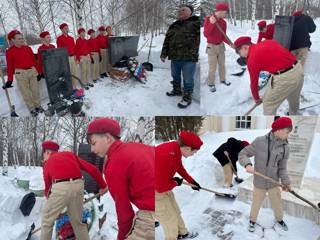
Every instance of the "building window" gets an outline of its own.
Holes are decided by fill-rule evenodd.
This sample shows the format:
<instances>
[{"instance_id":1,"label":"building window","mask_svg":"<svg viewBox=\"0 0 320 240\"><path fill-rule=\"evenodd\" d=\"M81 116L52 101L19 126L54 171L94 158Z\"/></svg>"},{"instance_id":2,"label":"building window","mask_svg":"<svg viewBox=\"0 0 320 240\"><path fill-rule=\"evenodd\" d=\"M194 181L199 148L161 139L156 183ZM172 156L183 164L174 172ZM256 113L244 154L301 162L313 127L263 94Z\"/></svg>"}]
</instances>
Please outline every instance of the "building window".
<instances>
[{"instance_id":1,"label":"building window","mask_svg":"<svg viewBox=\"0 0 320 240\"><path fill-rule=\"evenodd\" d=\"M252 120L251 116L237 116L236 119L236 129L251 129Z\"/></svg>"}]
</instances>

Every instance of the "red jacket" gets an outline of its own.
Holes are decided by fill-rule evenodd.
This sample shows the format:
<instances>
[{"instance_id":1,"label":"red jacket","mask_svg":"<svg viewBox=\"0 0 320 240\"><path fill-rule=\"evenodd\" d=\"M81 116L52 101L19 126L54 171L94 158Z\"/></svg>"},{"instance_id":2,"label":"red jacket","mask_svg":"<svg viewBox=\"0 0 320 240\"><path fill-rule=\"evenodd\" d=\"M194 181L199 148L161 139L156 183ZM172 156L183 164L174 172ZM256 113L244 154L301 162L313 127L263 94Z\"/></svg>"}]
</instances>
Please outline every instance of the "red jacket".
<instances>
[{"instance_id":1,"label":"red jacket","mask_svg":"<svg viewBox=\"0 0 320 240\"><path fill-rule=\"evenodd\" d=\"M98 41L100 49L105 49L109 48L109 37L106 35L107 36L99 34L96 38L98 39Z\"/></svg>"},{"instance_id":2,"label":"red jacket","mask_svg":"<svg viewBox=\"0 0 320 240\"><path fill-rule=\"evenodd\" d=\"M90 50L90 52L98 52L100 56L100 50L99 43L97 38L91 38L89 39L88 39Z\"/></svg>"},{"instance_id":3,"label":"red jacket","mask_svg":"<svg viewBox=\"0 0 320 240\"><path fill-rule=\"evenodd\" d=\"M135 205L138 209L153 211L155 210L155 186L154 173L155 169L154 162L154 147L138 143L124 143L118 140L112 144L107 153L107 161L104 168L104 172L109 191L115 203L118 221L118 240L123 240L130 230L133 223L133 219L135 214L133 209L131 203Z\"/></svg>"},{"instance_id":4,"label":"red jacket","mask_svg":"<svg viewBox=\"0 0 320 240\"><path fill-rule=\"evenodd\" d=\"M267 31L265 32L259 32L259 35L257 43L261 42L264 37L267 40L272 40L273 38L275 28L275 24L270 24L268 25L267 26Z\"/></svg>"},{"instance_id":5,"label":"red jacket","mask_svg":"<svg viewBox=\"0 0 320 240\"><path fill-rule=\"evenodd\" d=\"M259 99L258 84L260 71L266 71L270 73L275 73L279 71L287 69L293 65L296 61L296 57L292 54L285 48L283 47L277 42L273 40L267 40L257 44L250 45L247 62L248 70L250 75L251 83L251 91L254 99L257 100Z\"/></svg>"},{"instance_id":6,"label":"red jacket","mask_svg":"<svg viewBox=\"0 0 320 240\"><path fill-rule=\"evenodd\" d=\"M210 22L210 17L206 17L205 19L204 26L204 35L207 39L207 41L208 43L217 45L222 43L223 42L227 43L229 45L231 44L224 36L217 27L216 24L217 23L213 24ZM217 22L225 33L226 33L227 28L227 24L225 20L223 19L217 19L216 17Z\"/></svg>"},{"instance_id":7,"label":"red jacket","mask_svg":"<svg viewBox=\"0 0 320 240\"><path fill-rule=\"evenodd\" d=\"M44 50L55 48L55 46L51 44L47 45L43 44L38 48L37 61L38 61L37 70L39 74L43 74L44 70L43 71L43 66L41 57L41 53L40 52Z\"/></svg>"},{"instance_id":8,"label":"red jacket","mask_svg":"<svg viewBox=\"0 0 320 240\"><path fill-rule=\"evenodd\" d=\"M55 152L57 153L52 153L48 160L44 162L43 170L43 174L45 185L45 196L47 196L51 188L52 183L56 180L60 179L81 178L82 176L80 170L83 170L90 174L93 179L97 182L100 188L105 188L106 184L99 170L93 165L79 158L78 156L71 152Z\"/></svg>"},{"instance_id":9,"label":"red jacket","mask_svg":"<svg viewBox=\"0 0 320 240\"><path fill-rule=\"evenodd\" d=\"M60 48L66 48L68 52L69 56L73 56L75 53L75 45L74 38L68 35L69 36L65 36L64 33L57 38L57 47Z\"/></svg>"},{"instance_id":10,"label":"red jacket","mask_svg":"<svg viewBox=\"0 0 320 240\"><path fill-rule=\"evenodd\" d=\"M173 141L171 142L166 142L159 145L155 148L155 152L156 170L155 174L156 180L156 191L160 193L169 191L176 187L177 185L176 181L172 180L176 173L177 173L187 181L190 183L194 183L194 179L188 174L186 170L182 164L182 156L181 152L180 147L177 141Z\"/></svg>"},{"instance_id":11,"label":"red jacket","mask_svg":"<svg viewBox=\"0 0 320 240\"><path fill-rule=\"evenodd\" d=\"M29 46L24 45L20 47L15 47L17 46L13 45L6 52L7 72L8 77L8 81L13 81L13 76L16 69L28 69L33 67L37 67L37 63L34 54L32 50Z\"/></svg>"},{"instance_id":12,"label":"red jacket","mask_svg":"<svg viewBox=\"0 0 320 240\"><path fill-rule=\"evenodd\" d=\"M76 57L77 60L80 61L80 57L82 56L86 56L90 54L90 48L89 41L86 39L82 39L80 36L76 41L75 53Z\"/></svg>"}]
</instances>

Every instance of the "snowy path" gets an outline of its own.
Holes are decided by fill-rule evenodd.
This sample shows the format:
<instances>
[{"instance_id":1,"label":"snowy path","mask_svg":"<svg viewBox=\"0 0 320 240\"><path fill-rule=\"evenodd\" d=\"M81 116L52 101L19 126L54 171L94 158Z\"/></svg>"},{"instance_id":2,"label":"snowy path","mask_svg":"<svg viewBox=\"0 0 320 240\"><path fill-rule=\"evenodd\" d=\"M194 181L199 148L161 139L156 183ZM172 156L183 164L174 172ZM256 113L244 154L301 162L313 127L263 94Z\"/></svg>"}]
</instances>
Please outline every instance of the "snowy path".
<instances>
[{"instance_id":1,"label":"snowy path","mask_svg":"<svg viewBox=\"0 0 320 240\"><path fill-rule=\"evenodd\" d=\"M248 72L247 70L242 77L237 77L230 75L241 71L241 67L236 63L236 59L239 57L232 48L226 46L226 79L231 82L231 86L227 87L219 83L218 70L216 73L216 82L217 92L213 93L210 92L206 84L208 73L208 63L207 56L205 52L206 46L206 39L202 33L200 53L201 75L201 106L209 114L221 114L234 115L245 114L254 104L250 90L250 80ZM320 18L315 21L318 27L317 31L311 35L312 47L307 60L305 72L305 81L302 92L303 97L301 99L301 108L312 106L312 107L301 110L300 113L304 115L318 115L320 112L320 81L319 83L320 73L318 67L320 59L320 33L319 29L320 25ZM251 31L250 24L243 23L245 24L242 28L228 24L227 33L233 42L237 37L245 35L251 36L254 42L257 42L258 30ZM284 114L288 112L288 105L286 101L280 107L277 114ZM251 114L256 115L263 114L262 106L260 106ZM263 92L259 94L263 97Z\"/></svg>"},{"instance_id":2,"label":"snowy path","mask_svg":"<svg viewBox=\"0 0 320 240\"><path fill-rule=\"evenodd\" d=\"M263 233L260 227L254 234L248 232L247 227L251 205L242 202L217 197L210 193L202 191L199 192L193 191L190 187L182 186L174 189L175 196L182 212L182 216L185 221L187 228L191 231L195 231L199 232L198 240L219 240L223 239L242 240L254 240L261 239ZM183 163L189 173L204 187L212 189L220 188L223 181L223 172L219 162L211 155L215 150L231 136L251 142L258 136L263 135L269 131L267 130L256 130L216 133L208 133L201 136L204 144L197 154L191 158L183 159ZM316 240L320 233L320 227L311 221L290 216L286 214L284 218L287 223L289 228L289 232L284 232L276 228L276 230L266 228L263 239L272 240L299 240L303 239ZM258 223L267 228L272 227L274 223L273 210L264 208L260 210ZM306 175L311 176L315 174L315 169L319 169L318 156L318 150L314 144L311 151ZM250 176L238 163L238 171L239 177L246 179ZM162 228L158 227L156 230L156 240L164 240ZM320 138L318 133L315 143L319 142ZM226 237L230 234L231 238Z\"/></svg>"}]
</instances>

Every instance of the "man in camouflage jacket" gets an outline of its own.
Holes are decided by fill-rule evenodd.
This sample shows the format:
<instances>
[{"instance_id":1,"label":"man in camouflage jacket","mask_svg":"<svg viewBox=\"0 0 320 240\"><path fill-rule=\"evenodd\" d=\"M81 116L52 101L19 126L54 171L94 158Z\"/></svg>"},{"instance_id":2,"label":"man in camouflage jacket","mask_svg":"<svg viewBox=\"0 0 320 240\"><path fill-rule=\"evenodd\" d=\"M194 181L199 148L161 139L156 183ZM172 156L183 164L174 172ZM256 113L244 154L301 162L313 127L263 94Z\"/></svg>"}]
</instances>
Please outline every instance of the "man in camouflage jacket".
<instances>
[{"instance_id":1,"label":"man in camouflage jacket","mask_svg":"<svg viewBox=\"0 0 320 240\"><path fill-rule=\"evenodd\" d=\"M188 5L182 5L178 11L178 20L173 23L169 28L166 34L160 58L164 63L167 57L171 62L171 72L173 80L173 89L171 92L167 92L167 96L179 96L183 95L182 101L177 105L181 108L185 108L191 104L194 85L194 77L196 69L196 62L198 61L200 40L200 21L198 16L192 16L193 12L193 7ZM182 71L184 88L182 92L181 83L181 73Z\"/></svg>"}]
</instances>

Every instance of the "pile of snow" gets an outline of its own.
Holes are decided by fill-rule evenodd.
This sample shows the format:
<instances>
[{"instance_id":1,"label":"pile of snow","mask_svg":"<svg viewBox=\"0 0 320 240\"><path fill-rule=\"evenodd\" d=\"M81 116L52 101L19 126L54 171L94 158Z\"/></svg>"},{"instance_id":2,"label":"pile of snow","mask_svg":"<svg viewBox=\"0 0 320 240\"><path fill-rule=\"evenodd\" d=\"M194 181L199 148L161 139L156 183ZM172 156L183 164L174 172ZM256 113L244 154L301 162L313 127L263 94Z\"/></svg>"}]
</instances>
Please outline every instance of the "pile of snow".
<instances>
[{"instance_id":1,"label":"pile of snow","mask_svg":"<svg viewBox=\"0 0 320 240\"><path fill-rule=\"evenodd\" d=\"M203 29L202 27L201 38L200 54L201 76L201 107L209 114L245 114L254 104L250 88L250 79L248 71L241 77L232 76L231 73L236 73L241 71L241 67L237 64L236 59L239 57L232 48L226 45L226 79L232 83L229 87L219 84L219 75L217 69L216 76L216 84L217 92L211 93L206 83L208 75L208 61L206 52L207 41L203 34ZM301 108L310 107L300 111L301 114L306 115L318 115L320 112L320 102L319 98L320 90L320 85L318 81L320 74L317 63L320 58L320 19L316 19L315 22L318 28L316 32L311 35L312 46L307 59L305 67L305 77L303 89L302 88ZM258 29L251 30L251 22L243 22L243 26L235 26L228 23L228 28L227 33L231 40L235 40L240 36L248 36L252 37L252 41L256 43L258 36ZM288 111L288 105L285 101L278 110L278 114L286 114ZM264 113L261 105L252 113L258 115ZM259 96L263 96L263 91L261 91Z\"/></svg>"},{"instance_id":2,"label":"pile of snow","mask_svg":"<svg viewBox=\"0 0 320 240\"><path fill-rule=\"evenodd\" d=\"M284 232L277 228L272 228L275 221L272 209L261 209L259 214L258 223L267 229L263 232L259 226L255 233L249 233L247 229L251 205L245 203L228 199L217 197L209 192L201 191L193 191L190 187L182 186L174 189L176 199L181 209L183 218L189 231L199 231L199 240L209 239L216 240L226 239L239 240L254 240L263 238L270 240L285 240L316 239L320 234L320 227L314 223L308 220L292 217L285 214L284 218L289 227L289 232ZM221 187L223 182L223 171L221 165L212 155L215 150L230 137L247 141L252 142L256 137L264 135L270 130L266 129L264 130L249 130L232 132L214 133L206 133L201 137L204 143L198 153L191 158L183 159L183 164L192 177L202 186L213 190ZM251 176L238 164L238 171L239 177L246 179ZM158 227L156 230L156 239L160 240L164 239L162 228ZM312 167L316 169L318 162L312 161Z\"/></svg>"}]
</instances>

